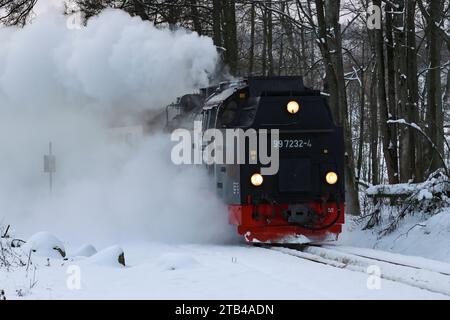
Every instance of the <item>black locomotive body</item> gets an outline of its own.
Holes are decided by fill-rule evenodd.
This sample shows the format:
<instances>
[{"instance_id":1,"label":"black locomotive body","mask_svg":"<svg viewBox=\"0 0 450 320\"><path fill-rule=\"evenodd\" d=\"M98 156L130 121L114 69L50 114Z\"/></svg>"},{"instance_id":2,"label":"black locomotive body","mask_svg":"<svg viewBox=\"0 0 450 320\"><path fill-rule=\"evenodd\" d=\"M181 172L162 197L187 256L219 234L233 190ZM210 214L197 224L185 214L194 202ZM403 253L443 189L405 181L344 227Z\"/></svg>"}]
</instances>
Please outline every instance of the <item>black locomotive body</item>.
<instances>
[{"instance_id":1,"label":"black locomotive body","mask_svg":"<svg viewBox=\"0 0 450 320\"><path fill-rule=\"evenodd\" d=\"M253 77L242 81L226 83L217 87L203 90L204 100L179 117L194 119L193 114L201 115L203 132L212 129L220 130L224 139L216 142L216 149L226 155L234 147L233 154L244 153L239 162L235 156L232 161L225 161L208 165L209 171L214 176L218 192L228 206L229 222L237 226L238 233L251 242L288 242L299 237L306 241L324 240L337 237L344 222L345 192L344 185L344 148L342 128L335 125L327 102L320 92L305 88L301 77ZM267 175L262 174L262 169L275 164L262 161L255 147L260 147L266 144L269 155L276 155L278 163L278 171ZM232 142L238 140L237 135L226 135L231 130L243 132L242 147ZM246 132L257 133L257 144L251 141ZM187 110L180 104L181 110Z\"/></svg>"}]
</instances>

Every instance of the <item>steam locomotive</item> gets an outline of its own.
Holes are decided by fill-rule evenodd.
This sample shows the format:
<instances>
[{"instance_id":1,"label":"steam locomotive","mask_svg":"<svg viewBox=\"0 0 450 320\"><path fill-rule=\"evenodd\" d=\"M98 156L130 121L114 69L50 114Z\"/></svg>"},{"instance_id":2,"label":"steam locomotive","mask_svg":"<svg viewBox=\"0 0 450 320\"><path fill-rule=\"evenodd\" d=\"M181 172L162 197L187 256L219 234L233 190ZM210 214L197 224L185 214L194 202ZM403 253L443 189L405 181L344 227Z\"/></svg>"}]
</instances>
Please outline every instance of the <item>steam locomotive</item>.
<instances>
[{"instance_id":1,"label":"steam locomotive","mask_svg":"<svg viewBox=\"0 0 450 320\"><path fill-rule=\"evenodd\" d=\"M241 149L233 147L244 152L245 161L229 163L215 163L207 165L209 173L213 176L218 193L228 206L229 222L237 226L237 232L249 242L273 243L310 242L336 239L341 232L344 221L345 198L344 179L344 153L343 130L334 124L328 104L320 92L306 88L301 77L252 77L238 81L222 83L218 86L202 89L199 94L192 94L181 97L178 102L167 107L166 111L168 130L187 127L196 119L201 121L203 133L212 128L221 131L242 129L266 133L265 141L258 135L258 147L266 144L272 154L276 150L278 159L278 169L275 174L265 175L261 173L268 164L256 158L255 144L245 138ZM226 141L221 141L219 147L225 152L229 145Z\"/></svg>"}]
</instances>

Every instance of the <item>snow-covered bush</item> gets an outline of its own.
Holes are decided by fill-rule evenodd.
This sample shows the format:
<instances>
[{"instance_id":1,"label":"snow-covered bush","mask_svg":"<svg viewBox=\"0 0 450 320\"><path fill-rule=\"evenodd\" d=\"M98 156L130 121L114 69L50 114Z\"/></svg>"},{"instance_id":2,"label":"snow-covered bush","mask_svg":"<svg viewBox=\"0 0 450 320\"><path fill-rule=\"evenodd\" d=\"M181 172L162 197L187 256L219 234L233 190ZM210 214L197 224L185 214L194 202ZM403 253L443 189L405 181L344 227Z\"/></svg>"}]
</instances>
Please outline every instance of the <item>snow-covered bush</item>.
<instances>
[{"instance_id":1,"label":"snow-covered bush","mask_svg":"<svg viewBox=\"0 0 450 320\"><path fill-rule=\"evenodd\" d=\"M64 245L61 240L60 240L50 233L46 232L38 232L30 237L23 246L23 249L27 252L31 251L36 254L40 256L50 257L55 258L60 258L66 256Z\"/></svg>"},{"instance_id":2,"label":"snow-covered bush","mask_svg":"<svg viewBox=\"0 0 450 320\"><path fill-rule=\"evenodd\" d=\"M440 212L444 209L450 207L450 199L448 195L450 191L450 180L444 169L440 169L430 175L426 181L418 184L408 183L404 184L371 186L365 191L364 200L364 214L362 219L365 223L365 229L371 229L377 226L384 226L380 232L381 236L387 234L395 230L400 222L405 216L413 214L417 215L421 214L429 217Z\"/></svg>"},{"instance_id":3,"label":"snow-covered bush","mask_svg":"<svg viewBox=\"0 0 450 320\"><path fill-rule=\"evenodd\" d=\"M26 258L20 253L13 249L21 245L21 240L11 238L10 233L9 235L10 230L9 226L0 226L0 270L4 269L8 271L12 268L24 266L26 265Z\"/></svg>"}]
</instances>

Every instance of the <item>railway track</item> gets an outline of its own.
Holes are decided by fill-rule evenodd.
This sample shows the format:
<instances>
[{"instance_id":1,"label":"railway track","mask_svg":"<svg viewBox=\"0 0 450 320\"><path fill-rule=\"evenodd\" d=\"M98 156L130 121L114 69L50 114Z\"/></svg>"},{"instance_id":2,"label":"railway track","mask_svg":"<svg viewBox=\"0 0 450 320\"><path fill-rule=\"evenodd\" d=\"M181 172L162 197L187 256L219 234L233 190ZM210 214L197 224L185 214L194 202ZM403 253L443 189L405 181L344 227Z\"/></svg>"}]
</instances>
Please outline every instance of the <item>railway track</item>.
<instances>
[{"instance_id":1,"label":"railway track","mask_svg":"<svg viewBox=\"0 0 450 320\"><path fill-rule=\"evenodd\" d=\"M337 268L368 274L369 267L374 266L379 268L381 278L437 293L445 295L450 297L450 264L442 263L433 261L431 265L429 260L419 258L418 261L412 261L411 257L402 256L373 250L356 248L327 245L280 245L278 246L269 245L261 247L274 250L303 259Z\"/></svg>"}]
</instances>

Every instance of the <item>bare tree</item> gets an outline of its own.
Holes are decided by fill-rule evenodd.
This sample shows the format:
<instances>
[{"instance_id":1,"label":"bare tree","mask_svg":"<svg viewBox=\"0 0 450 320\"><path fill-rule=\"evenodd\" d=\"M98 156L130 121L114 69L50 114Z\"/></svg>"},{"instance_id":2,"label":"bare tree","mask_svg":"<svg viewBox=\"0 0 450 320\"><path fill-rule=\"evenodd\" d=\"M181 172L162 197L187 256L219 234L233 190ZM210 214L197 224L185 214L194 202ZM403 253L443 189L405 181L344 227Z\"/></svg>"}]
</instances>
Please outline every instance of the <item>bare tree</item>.
<instances>
[{"instance_id":1,"label":"bare tree","mask_svg":"<svg viewBox=\"0 0 450 320\"><path fill-rule=\"evenodd\" d=\"M7 25L17 25L21 26L25 25L30 15L32 14L34 6L35 6L38 0L0 0L0 23Z\"/></svg>"},{"instance_id":2,"label":"bare tree","mask_svg":"<svg viewBox=\"0 0 450 320\"><path fill-rule=\"evenodd\" d=\"M344 132L346 159L345 164L346 173L345 182L347 193L347 212L351 214L358 215L360 211L359 204L359 198L355 178L355 167L352 144L352 136L349 124L349 117L347 101L347 94L345 85L344 72L342 49L342 35L341 26L339 21L340 15L340 0L332 1L315 0L315 13L309 1L305 4L298 2L300 7L304 13L310 24L315 30L319 47L324 61L326 73L326 85L330 94L330 103L335 118L340 125L344 127ZM313 15L317 17L317 24L314 22Z\"/></svg>"},{"instance_id":3,"label":"bare tree","mask_svg":"<svg viewBox=\"0 0 450 320\"><path fill-rule=\"evenodd\" d=\"M428 54L428 60L429 64L427 72L427 109L426 118L429 130L428 134L436 146L438 152L443 153L444 149L443 132L443 119L442 98L441 75L441 52L443 41L441 30L441 26L443 22L443 18L444 0L427 0L426 4L422 0L418 0L419 7L426 21L426 31ZM430 172L440 167L440 161L432 148L427 159L430 163Z\"/></svg>"}]
</instances>

